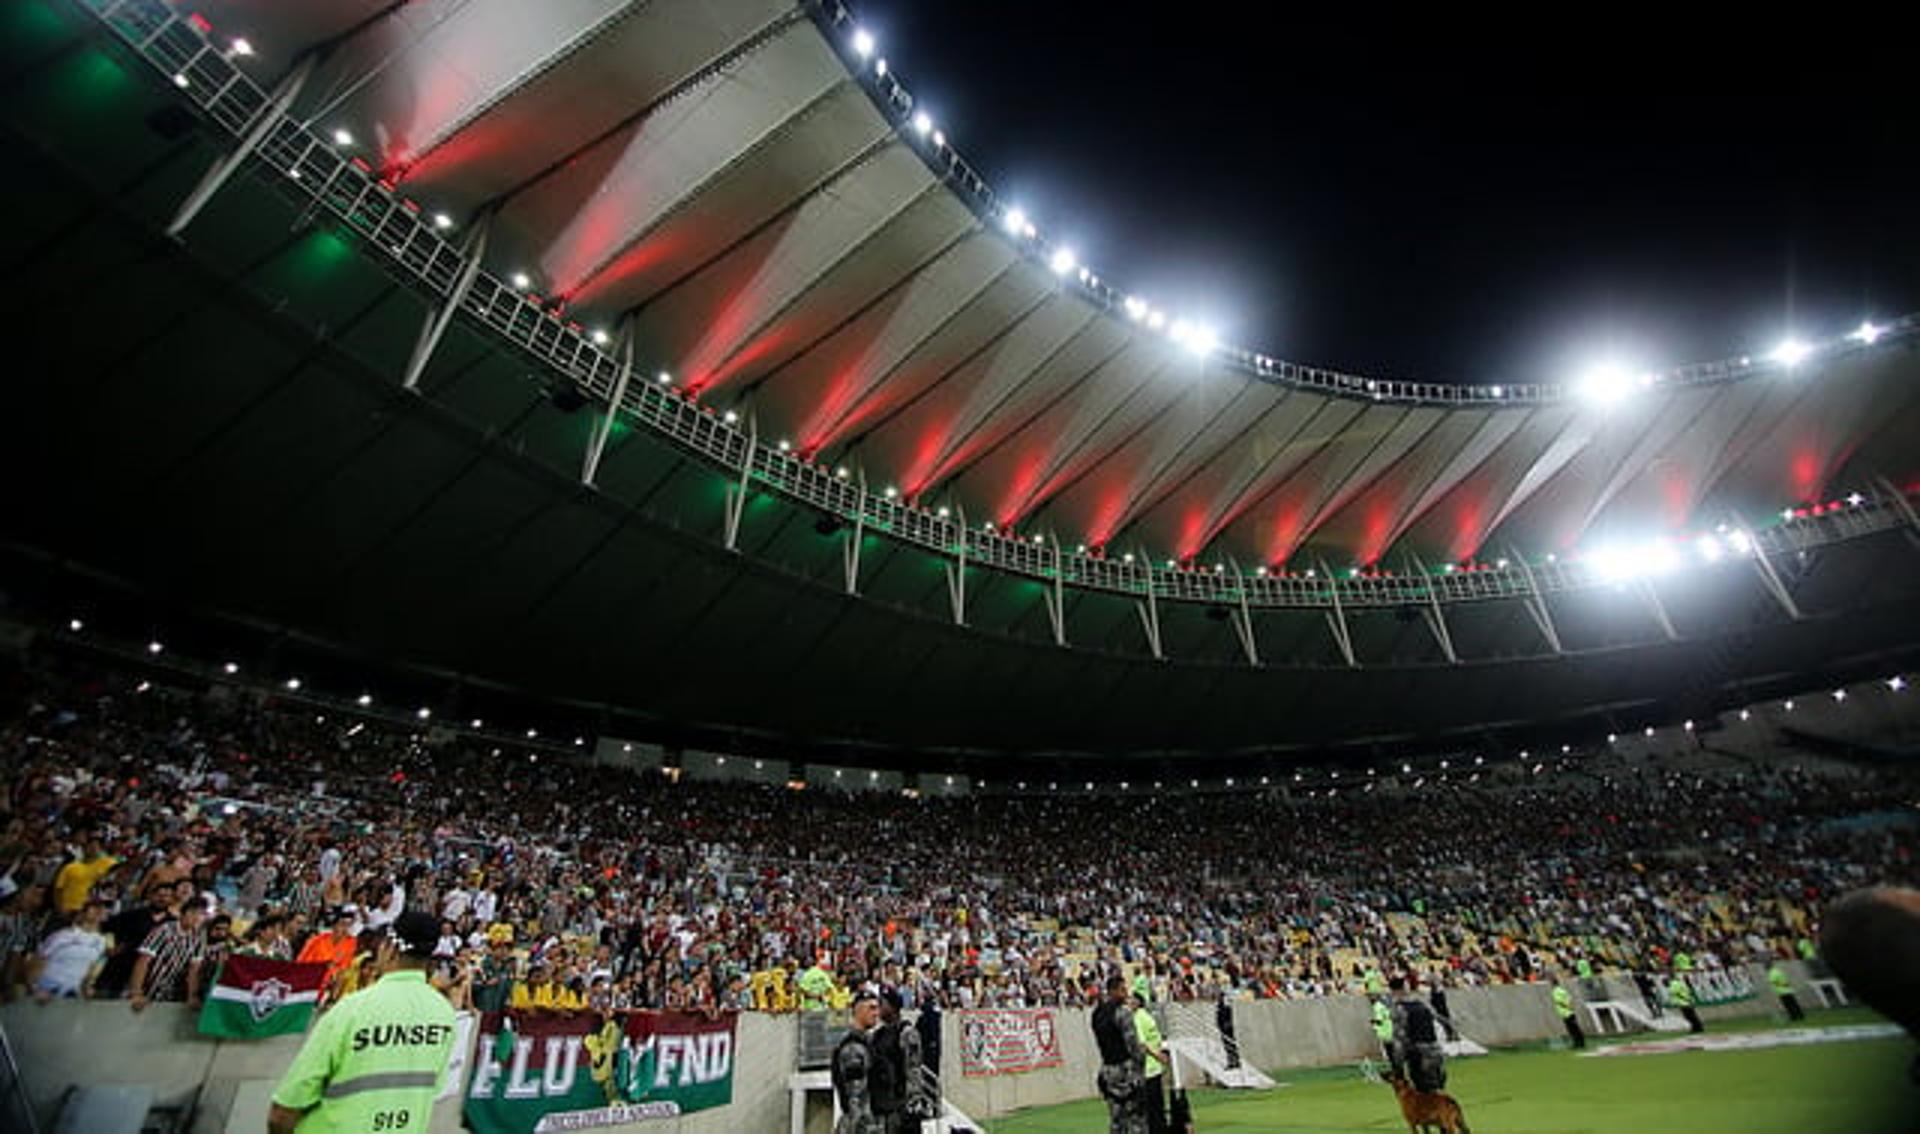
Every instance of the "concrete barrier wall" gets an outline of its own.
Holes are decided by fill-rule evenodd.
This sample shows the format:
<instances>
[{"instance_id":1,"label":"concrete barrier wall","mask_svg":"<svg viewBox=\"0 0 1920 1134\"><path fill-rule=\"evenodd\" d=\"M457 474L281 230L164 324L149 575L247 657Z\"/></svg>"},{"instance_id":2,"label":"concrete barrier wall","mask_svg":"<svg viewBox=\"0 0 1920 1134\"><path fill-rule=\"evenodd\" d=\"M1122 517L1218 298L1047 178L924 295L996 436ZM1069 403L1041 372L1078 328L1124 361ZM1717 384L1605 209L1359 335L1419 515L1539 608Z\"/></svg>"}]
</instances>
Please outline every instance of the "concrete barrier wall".
<instances>
[{"instance_id":1,"label":"concrete barrier wall","mask_svg":"<svg viewBox=\"0 0 1920 1134\"><path fill-rule=\"evenodd\" d=\"M263 1131L271 1092L299 1045L300 1037L216 1043L196 1035L192 1017L180 1006L156 1005L137 1015L123 1002L6 1005L0 1011L36 1112L48 1128L64 1094L75 1085L142 1084L153 1086L157 1102L185 1105L198 1100L194 1134ZM1267 1070L1347 1064L1376 1055L1367 1000L1355 995L1307 1000L1236 1002L1236 1034L1245 1059ZM944 1018L942 1080L956 1105L977 1118L1093 1097L1098 1062L1087 1009L1055 1009L1063 1066L1014 1076L962 1076L959 1013ZM656 1122L627 1129L694 1134L719 1134L726 1131L785 1131L789 1121L788 1079L797 1057L797 1019L746 1013L739 1020L733 1104L670 1122ZM1534 1042L1562 1034L1546 984L1451 990L1447 997L1460 1033L1490 1047ZM1751 969L1757 995L1751 1000L1701 1010L1706 1020L1778 1013L1761 967ZM457 1101L437 1106L430 1134L460 1130ZM1788 964L1804 1008L1818 1008L1803 965ZM1611 996L1638 1004L1639 994L1628 979L1606 978Z\"/></svg>"},{"instance_id":2,"label":"concrete barrier wall","mask_svg":"<svg viewBox=\"0 0 1920 1134\"><path fill-rule=\"evenodd\" d=\"M34 1004L26 1001L0 1007L0 1015L17 1058L28 1097L43 1128L50 1130L65 1093L75 1086L121 1084L152 1086L156 1104L198 1105L192 1134L259 1134L264 1131L271 1093L303 1040L297 1035L256 1041L211 1041L195 1033L195 1017L179 1005L154 1005L137 1014L124 1002ZM788 1077L796 1060L795 1019L747 1013L739 1018L732 1104L676 1119L616 1128L658 1134L720 1134L732 1131L784 1131L789 1121ZM461 1129L458 1097L436 1105L429 1134L451 1134Z\"/></svg>"}]
</instances>

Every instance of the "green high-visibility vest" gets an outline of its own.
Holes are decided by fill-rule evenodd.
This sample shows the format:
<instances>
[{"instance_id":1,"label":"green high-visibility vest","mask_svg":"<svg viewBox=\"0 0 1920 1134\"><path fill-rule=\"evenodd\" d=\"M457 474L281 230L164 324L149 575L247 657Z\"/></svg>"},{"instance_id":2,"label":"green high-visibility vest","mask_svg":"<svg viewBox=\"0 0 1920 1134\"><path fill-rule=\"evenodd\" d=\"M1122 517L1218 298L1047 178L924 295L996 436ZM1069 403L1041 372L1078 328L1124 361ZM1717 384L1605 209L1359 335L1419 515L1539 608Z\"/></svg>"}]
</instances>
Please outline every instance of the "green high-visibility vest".
<instances>
[{"instance_id":1,"label":"green high-visibility vest","mask_svg":"<svg viewBox=\"0 0 1920 1134\"><path fill-rule=\"evenodd\" d=\"M1692 970L1694 966L1693 960L1689 954L1683 951L1675 954L1673 960L1673 965L1676 971L1684 973Z\"/></svg>"},{"instance_id":2,"label":"green high-visibility vest","mask_svg":"<svg viewBox=\"0 0 1920 1134\"><path fill-rule=\"evenodd\" d=\"M1377 970L1369 970L1364 979L1364 987L1369 994L1377 995L1385 991L1386 987L1385 980Z\"/></svg>"},{"instance_id":3,"label":"green high-visibility vest","mask_svg":"<svg viewBox=\"0 0 1920 1134\"><path fill-rule=\"evenodd\" d=\"M1669 998L1673 1005L1681 1008L1692 1007L1694 1003L1694 995L1692 989L1683 978L1676 976L1668 984L1668 992Z\"/></svg>"},{"instance_id":4,"label":"green high-visibility vest","mask_svg":"<svg viewBox=\"0 0 1920 1134\"><path fill-rule=\"evenodd\" d=\"M1583 957L1576 962L1576 972L1579 977L1583 979L1591 979L1594 974L1593 968L1591 963L1588 959Z\"/></svg>"},{"instance_id":5,"label":"green high-visibility vest","mask_svg":"<svg viewBox=\"0 0 1920 1134\"><path fill-rule=\"evenodd\" d=\"M1555 1010L1563 1020L1574 1016L1574 1008L1571 995L1567 989L1563 987L1556 986L1552 992L1552 998Z\"/></svg>"},{"instance_id":6,"label":"green high-visibility vest","mask_svg":"<svg viewBox=\"0 0 1920 1134\"><path fill-rule=\"evenodd\" d=\"M1782 966L1776 963L1769 969L1768 978L1771 986L1775 994L1782 997L1792 995L1794 990L1790 978Z\"/></svg>"},{"instance_id":7,"label":"green high-visibility vest","mask_svg":"<svg viewBox=\"0 0 1920 1134\"><path fill-rule=\"evenodd\" d=\"M1372 1008L1372 1025L1378 1039L1383 1043L1392 1043L1394 1036L1394 1026L1390 1009L1384 1002L1375 1002Z\"/></svg>"},{"instance_id":8,"label":"green high-visibility vest","mask_svg":"<svg viewBox=\"0 0 1920 1134\"><path fill-rule=\"evenodd\" d=\"M1797 943L1797 950L1802 960L1813 960L1816 955L1816 948L1811 939L1802 936Z\"/></svg>"}]
</instances>

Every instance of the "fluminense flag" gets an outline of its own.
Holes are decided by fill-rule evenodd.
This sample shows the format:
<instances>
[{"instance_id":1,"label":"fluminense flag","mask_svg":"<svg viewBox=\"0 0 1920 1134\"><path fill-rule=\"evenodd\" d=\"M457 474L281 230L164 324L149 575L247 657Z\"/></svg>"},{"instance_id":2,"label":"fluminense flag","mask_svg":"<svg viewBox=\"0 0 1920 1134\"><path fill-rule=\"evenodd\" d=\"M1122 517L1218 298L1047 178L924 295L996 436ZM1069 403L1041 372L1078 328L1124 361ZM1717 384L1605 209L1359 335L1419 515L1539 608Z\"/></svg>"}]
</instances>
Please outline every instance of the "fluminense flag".
<instances>
[{"instance_id":1,"label":"fluminense flag","mask_svg":"<svg viewBox=\"0 0 1920 1134\"><path fill-rule=\"evenodd\" d=\"M200 1033L229 1038L258 1038L304 1031L313 1017L327 967L325 962L300 963L237 955L225 960L205 1001L199 1021Z\"/></svg>"}]
</instances>

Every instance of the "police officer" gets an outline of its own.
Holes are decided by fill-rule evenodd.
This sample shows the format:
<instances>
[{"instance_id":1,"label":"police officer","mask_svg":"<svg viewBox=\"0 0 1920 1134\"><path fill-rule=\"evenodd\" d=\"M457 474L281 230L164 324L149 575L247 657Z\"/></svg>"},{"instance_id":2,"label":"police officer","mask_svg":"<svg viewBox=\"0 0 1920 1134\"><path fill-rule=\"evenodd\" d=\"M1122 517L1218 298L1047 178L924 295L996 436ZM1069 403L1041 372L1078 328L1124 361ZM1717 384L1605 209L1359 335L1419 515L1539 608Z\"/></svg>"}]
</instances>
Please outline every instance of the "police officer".
<instances>
[{"instance_id":1,"label":"police officer","mask_svg":"<svg viewBox=\"0 0 1920 1134\"><path fill-rule=\"evenodd\" d=\"M320 1017L273 1095L269 1123L270 1134L349 1132L425 1131L454 1040L454 1012L449 1002L426 979L439 936L438 919L423 910L402 912L377 950L383 976L371 987L345 997Z\"/></svg>"},{"instance_id":2,"label":"police officer","mask_svg":"<svg viewBox=\"0 0 1920 1134\"><path fill-rule=\"evenodd\" d=\"M834 1134L884 1134L885 1127L874 1111L872 1100L875 1056L870 1044L870 1036L879 1020L879 998L871 992L862 992L851 1002L852 1028L834 1049L830 1066L831 1081L841 1112L834 1126Z\"/></svg>"},{"instance_id":3,"label":"police officer","mask_svg":"<svg viewBox=\"0 0 1920 1134\"><path fill-rule=\"evenodd\" d=\"M1109 1134L1147 1134L1147 1120L1143 1074L1146 1057L1130 1006L1126 979L1116 972L1106 981L1105 998L1092 1014L1091 1024L1101 1062L1096 1083L1109 1108Z\"/></svg>"},{"instance_id":4,"label":"police officer","mask_svg":"<svg viewBox=\"0 0 1920 1134\"><path fill-rule=\"evenodd\" d=\"M1391 1009L1386 999L1382 997L1373 1001L1371 1009L1371 1022L1376 1039L1389 1063L1389 1077L1396 1079L1404 1077L1403 1063L1400 1050L1395 1041L1395 1028Z\"/></svg>"}]
</instances>

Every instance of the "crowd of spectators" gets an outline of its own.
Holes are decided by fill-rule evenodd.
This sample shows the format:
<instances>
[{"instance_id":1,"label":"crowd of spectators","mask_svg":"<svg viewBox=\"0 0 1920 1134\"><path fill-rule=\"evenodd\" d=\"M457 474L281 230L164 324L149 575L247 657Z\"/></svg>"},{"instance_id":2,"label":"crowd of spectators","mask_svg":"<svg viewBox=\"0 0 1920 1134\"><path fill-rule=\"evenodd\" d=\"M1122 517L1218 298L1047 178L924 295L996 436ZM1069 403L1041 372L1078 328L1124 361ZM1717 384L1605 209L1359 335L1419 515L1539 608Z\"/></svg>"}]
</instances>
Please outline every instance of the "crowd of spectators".
<instances>
[{"instance_id":1,"label":"crowd of spectators","mask_svg":"<svg viewBox=\"0 0 1920 1134\"><path fill-rule=\"evenodd\" d=\"M977 794L938 798L706 782L601 767L325 709L239 684L186 688L70 660L36 658L0 731L7 776L0 812L0 944L5 995L124 997L135 1012L154 1001L195 1001L228 950L326 961L333 996L362 980L368 941L405 908L429 908L444 919L437 979L461 1005L613 1010L647 1007L784 1011L817 1001L840 1005L865 980L953 1008L1093 1003L1108 972L1147 975L1164 997L1296 997L1366 989L1385 971L1452 986L1544 979L1555 969L1664 971L1677 956L1704 967L1794 955L1825 901L1862 884L1914 882L1913 774L1793 763L1620 761L1530 775L1522 768L1425 784L1357 784L1304 799L1278 789L1115 796Z\"/></svg>"}]
</instances>

